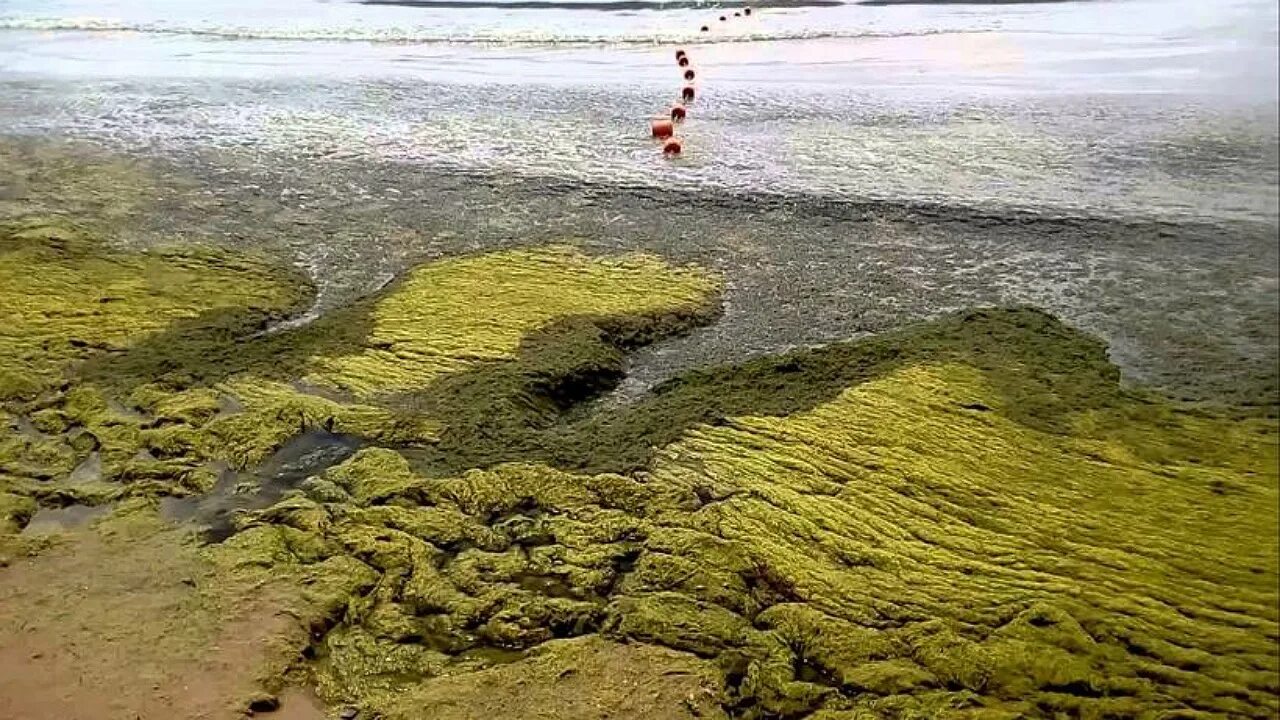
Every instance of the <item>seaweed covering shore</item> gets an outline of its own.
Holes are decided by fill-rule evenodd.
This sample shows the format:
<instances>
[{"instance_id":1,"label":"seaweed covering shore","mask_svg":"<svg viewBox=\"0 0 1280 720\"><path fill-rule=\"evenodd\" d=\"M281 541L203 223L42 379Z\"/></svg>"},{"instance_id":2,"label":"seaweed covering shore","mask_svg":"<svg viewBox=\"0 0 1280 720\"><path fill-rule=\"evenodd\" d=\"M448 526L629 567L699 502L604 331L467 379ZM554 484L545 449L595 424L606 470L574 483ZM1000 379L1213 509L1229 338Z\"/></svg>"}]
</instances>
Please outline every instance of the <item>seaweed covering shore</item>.
<instances>
[{"instance_id":1,"label":"seaweed covering shore","mask_svg":"<svg viewBox=\"0 0 1280 720\"><path fill-rule=\"evenodd\" d=\"M0 232L0 558L9 574L59 560L59 538L25 531L37 513L87 506L105 509L76 573L140 573L123 585L175 582L176 600L128 610L89 594L76 603L99 647L125 642L141 664L215 645L237 608L270 603L274 621L261 626L252 679L227 699L229 713L270 711L286 684L308 684L342 717L421 718L575 717L744 718L1273 717L1278 710L1277 425L1273 413L1181 406L1122 386L1101 343L1032 308L973 309L885 335L685 374L620 408L587 404L624 377L627 350L716 321L722 279L648 255L592 257L560 245L449 258L421 265L375 295L302 325L285 323L310 304L307 280L264 257L187 248L141 253L111 249L91 230L50 215L6 221ZM66 600L30 600L11 587L0 600L0 638ZM135 623L142 638L168 627L183 647L121 639ZM173 524L180 512L206 529L201 537ZM298 438L312 438L305 454L290 453Z\"/></svg>"}]
</instances>

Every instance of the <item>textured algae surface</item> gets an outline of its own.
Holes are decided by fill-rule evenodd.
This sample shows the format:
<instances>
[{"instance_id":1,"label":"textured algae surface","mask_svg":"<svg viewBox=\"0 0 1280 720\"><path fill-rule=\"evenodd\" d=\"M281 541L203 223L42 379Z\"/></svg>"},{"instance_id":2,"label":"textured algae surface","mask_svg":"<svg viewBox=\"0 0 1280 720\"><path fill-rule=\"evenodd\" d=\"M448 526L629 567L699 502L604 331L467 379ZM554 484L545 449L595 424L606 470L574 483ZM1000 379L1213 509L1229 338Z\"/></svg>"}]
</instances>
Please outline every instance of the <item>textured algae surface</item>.
<instances>
[{"instance_id":1,"label":"textured algae surface","mask_svg":"<svg viewBox=\"0 0 1280 720\"><path fill-rule=\"evenodd\" d=\"M484 367L494 382L488 391L509 406L554 415L567 394L591 393L622 371L622 348L703 322L717 313L715 278L640 255L595 260L561 247L446 260L414 270L380 295L296 328L279 323L309 304L311 289L302 278L263 257L193 249L133 253L111 250L85 229L54 217L27 217L0 225L0 306L5 316L0 336L0 388L5 432L0 438L0 479L6 523L18 528L31 514L33 500L49 505L98 504L127 497L200 494L215 488L222 468L251 469L300 433L318 429L388 446L434 445L448 425L448 411L420 412L413 394L443 372ZM553 346L535 362L519 361L521 340L551 327L572 327L572 342Z\"/></svg>"},{"instance_id":2,"label":"textured algae surface","mask_svg":"<svg viewBox=\"0 0 1280 720\"><path fill-rule=\"evenodd\" d=\"M502 383L492 368L483 366L443 378L423 404L431 412L451 419L440 444L410 454L425 470L456 470L535 458L570 470L623 472L642 470L651 462L656 449L674 442L697 425L715 424L732 417L751 414L782 415L813 408L854 385L918 363L958 362L1001 377L992 389L1001 396L1006 413L1025 425L1065 433L1077 412L1115 407L1122 400L1118 369L1108 362L1099 341L1068 328L1047 314L1031 309L964 312L879 337L752 360L738 365L694 371L666 382L633 404L597 412L556 417L553 423L532 403L510 404L511 391L494 391ZM585 341L569 322L531 336L523 345L519 367L540 367L549 347L572 347Z\"/></svg>"},{"instance_id":3,"label":"textured algae surface","mask_svg":"<svg viewBox=\"0 0 1280 720\"><path fill-rule=\"evenodd\" d=\"M297 328L272 325L308 304L306 283L261 258L212 252L119 253L60 221L9 222L0 233L4 394L0 459L0 556L41 550L18 532L40 507L117 502L148 509L159 496L199 495L215 489L221 468L251 468L298 434L317 428L361 437L366 448L310 478L268 508L239 513L232 536L200 551L210 586L241 589L208 601L234 604L246 588L272 588L302 632L280 631L275 640L293 667L262 681L272 691L286 679L308 679L328 702L386 718L560 716L610 716L852 719L879 717L1273 717L1278 706L1277 430L1274 418L1183 407L1122 388L1099 343L1032 309L973 311L886 336L687 374L628 407L598 412L572 410L622 376L626 349L715 319L717 280L645 256L595 260L559 247L458 258L422 266L376 296ZM500 702L476 683L529 688ZM645 691L609 684L632 668Z\"/></svg>"},{"instance_id":4,"label":"textured algae surface","mask_svg":"<svg viewBox=\"0 0 1280 720\"><path fill-rule=\"evenodd\" d=\"M538 463L506 463L441 478L420 474L401 452L368 448L271 509L243 516L239 541L286 567L306 569L341 559L364 583L312 649L311 671L324 697L400 717L428 717L445 705L429 683L512 661L510 651L527 651L555 639L595 635L680 650L715 666L720 711L741 718L1273 716L1277 709L1277 437L1274 419L1229 417L1122 392L1100 346L1033 310L972 312L884 340L901 348L879 373L848 374L844 391L813 391L778 400L784 409L831 397L789 414L720 416L726 384L762 375L758 366L698 374L678 381L650 401L676 391L718 400L703 412L717 419L684 430L679 440L655 451L640 474L582 473ZM807 366L821 370L814 384L822 388L832 352L856 358L860 343L773 362L778 384L796 388ZM861 348L879 358L881 340Z\"/></svg>"}]
</instances>

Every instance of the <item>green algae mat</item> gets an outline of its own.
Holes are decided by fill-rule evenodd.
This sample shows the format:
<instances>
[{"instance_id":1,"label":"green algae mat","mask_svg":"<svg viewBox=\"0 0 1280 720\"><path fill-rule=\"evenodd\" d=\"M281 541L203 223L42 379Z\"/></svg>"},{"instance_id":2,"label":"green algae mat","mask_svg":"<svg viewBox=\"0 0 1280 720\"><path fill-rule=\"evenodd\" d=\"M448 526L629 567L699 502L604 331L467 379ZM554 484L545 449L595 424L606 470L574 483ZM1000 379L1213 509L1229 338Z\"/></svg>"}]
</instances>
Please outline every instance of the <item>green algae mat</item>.
<instances>
[{"instance_id":1,"label":"green algae mat","mask_svg":"<svg viewBox=\"0 0 1280 720\"><path fill-rule=\"evenodd\" d=\"M234 491L246 499L217 540L183 552L199 590L185 611L213 618L265 588L287 608L293 631L280 630L263 690L305 682L333 707L381 718L763 718L1274 717L1280 710L1277 424L1274 415L1176 405L1122 385L1099 342L1031 308L965 311L888 335L684 374L625 407L582 408L623 376L628 349L716 321L721 285L718 277L643 255L595 258L558 246L445 259L416 268L377 295L304 324L280 323L307 310L311 288L267 258L209 250L111 251L84 230L48 218L8 222L0 238L0 559L39 562L57 549L20 531L40 509L110 504L103 529L151 525L164 503L226 491L220 478L240 477ZM255 470L297 436L315 431L353 439L362 449L258 503Z\"/></svg>"}]
</instances>

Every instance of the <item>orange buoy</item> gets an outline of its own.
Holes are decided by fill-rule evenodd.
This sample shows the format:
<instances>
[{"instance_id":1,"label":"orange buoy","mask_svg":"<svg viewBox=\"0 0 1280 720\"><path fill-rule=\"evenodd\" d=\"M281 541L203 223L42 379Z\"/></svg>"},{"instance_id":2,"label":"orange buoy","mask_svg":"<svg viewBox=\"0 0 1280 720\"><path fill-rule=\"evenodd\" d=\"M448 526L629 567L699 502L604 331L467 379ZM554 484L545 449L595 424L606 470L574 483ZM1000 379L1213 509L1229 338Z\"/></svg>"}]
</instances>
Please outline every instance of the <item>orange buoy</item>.
<instances>
[{"instance_id":1,"label":"orange buoy","mask_svg":"<svg viewBox=\"0 0 1280 720\"><path fill-rule=\"evenodd\" d=\"M677 61L678 61L687 56L687 53L682 49L678 49L675 54Z\"/></svg>"},{"instance_id":2,"label":"orange buoy","mask_svg":"<svg viewBox=\"0 0 1280 720\"><path fill-rule=\"evenodd\" d=\"M662 139L670 138L674 132L674 126L672 120L658 118L651 121L651 130L653 138Z\"/></svg>"},{"instance_id":3,"label":"orange buoy","mask_svg":"<svg viewBox=\"0 0 1280 720\"><path fill-rule=\"evenodd\" d=\"M693 81L696 77L695 73L692 69L688 69L684 72L683 76L686 81Z\"/></svg>"},{"instance_id":4,"label":"orange buoy","mask_svg":"<svg viewBox=\"0 0 1280 720\"><path fill-rule=\"evenodd\" d=\"M695 91L694 87L690 85L685 85L682 90L681 96L685 102L689 102L693 100L695 96Z\"/></svg>"},{"instance_id":5,"label":"orange buoy","mask_svg":"<svg viewBox=\"0 0 1280 720\"><path fill-rule=\"evenodd\" d=\"M677 138L672 137L663 144L662 151L664 155L679 155L683 149L681 143Z\"/></svg>"},{"instance_id":6,"label":"orange buoy","mask_svg":"<svg viewBox=\"0 0 1280 720\"><path fill-rule=\"evenodd\" d=\"M742 10L743 14L749 16L752 12L752 8L748 7L746 7Z\"/></svg>"},{"instance_id":7,"label":"orange buoy","mask_svg":"<svg viewBox=\"0 0 1280 720\"><path fill-rule=\"evenodd\" d=\"M741 12L734 12L734 17L741 17Z\"/></svg>"},{"instance_id":8,"label":"orange buoy","mask_svg":"<svg viewBox=\"0 0 1280 720\"><path fill-rule=\"evenodd\" d=\"M727 20L727 17L722 15L722 16L719 17L719 20L722 21L722 22Z\"/></svg>"},{"instance_id":9,"label":"orange buoy","mask_svg":"<svg viewBox=\"0 0 1280 720\"><path fill-rule=\"evenodd\" d=\"M689 65L689 60L687 56L683 56L676 61L680 67L685 67Z\"/></svg>"},{"instance_id":10,"label":"orange buoy","mask_svg":"<svg viewBox=\"0 0 1280 720\"><path fill-rule=\"evenodd\" d=\"M702 32L707 32L709 31L709 27L705 25L700 28L701 33Z\"/></svg>"},{"instance_id":11,"label":"orange buoy","mask_svg":"<svg viewBox=\"0 0 1280 720\"><path fill-rule=\"evenodd\" d=\"M675 104L671 109L670 114L673 122L679 122L684 120L686 116L686 110L684 106L680 104Z\"/></svg>"}]
</instances>

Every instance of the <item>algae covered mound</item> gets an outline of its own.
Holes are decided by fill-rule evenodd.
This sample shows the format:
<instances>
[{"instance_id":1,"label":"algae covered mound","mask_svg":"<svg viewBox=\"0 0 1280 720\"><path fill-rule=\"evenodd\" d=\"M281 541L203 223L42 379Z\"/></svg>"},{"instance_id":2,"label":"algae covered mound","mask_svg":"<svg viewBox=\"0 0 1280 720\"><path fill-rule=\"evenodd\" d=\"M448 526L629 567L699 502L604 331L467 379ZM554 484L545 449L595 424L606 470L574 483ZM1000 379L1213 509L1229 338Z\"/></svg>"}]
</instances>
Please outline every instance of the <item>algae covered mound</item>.
<instances>
[{"instance_id":1,"label":"algae covered mound","mask_svg":"<svg viewBox=\"0 0 1280 720\"><path fill-rule=\"evenodd\" d=\"M4 333L0 335L0 400L29 397L59 386L70 363L106 353L120 353L144 336L165 330L175 323L219 323L223 341L249 333L295 309L308 296L309 288L301 278L279 270L264 258L201 250L142 253L113 252L100 246L83 231L63 221L50 218L30 218L0 226L0 290L3 294Z\"/></svg>"},{"instance_id":2,"label":"algae covered mound","mask_svg":"<svg viewBox=\"0 0 1280 720\"><path fill-rule=\"evenodd\" d=\"M590 413L577 413L550 425L523 406L511 407L509 391L485 368L452 376L439 383L428 408L449 408L436 414L449 420L440 443L412 454L416 464L437 473L441 467L455 471L507 461L542 460L559 467L592 472L628 472L646 469L658 448L673 442L698 425L715 424L732 417L753 414L786 415L828 402L847 388L903 367L924 363L962 363L1000 377L993 390L1002 396L1007 413L1030 426L1057 432L1067 431L1074 412L1113 406L1122 399L1118 369L1108 362L1101 343L1032 308L978 310L960 313L857 342L835 343L819 348L757 358L738 365L700 369L669 380L635 402ZM539 365L539 352L549 341L545 332L527 341L519 362L522 366ZM571 336L553 338L564 345Z\"/></svg>"},{"instance_id":3,"label":"algae covered mound","mask_svg":"<svg viewBox=\"0 0 1280 720\"><path fill-rule=\"evenodd\" d=\"M361 352L313 359L305 380L365 397L426 389L434 378L468 369L477 363L514 357L524 337L566 317L592 316L641 329L665 318L664 330L671 330L678 317L704 314L719 285L703 272L671 267L653 257L638 255L615 259L590 259L568 248L549 247L443 260L418 267L403 278L393 291L370 306L370 332Z\"/></svg>"},{"instance_id":4,"label":"algae covered mound","mask_svg":"<svg viewBox=\"0 0 1280 720\"><path fill-rule=\"evenodd\" d=\"M29 219L0 225L0 293L7 327L0 335L0 421L0 484L6 526L20 527L35 510L34 504L102 503L128 496L187 495L208 492L228 469L251 469L300 433L315 429L383 444L416 445L437 443L449 413L415 412L413 394L433 384L439 375L484 367L502 401L554 417L568 393L592 393L622 370L621 348L704 322L717 312L715 278L641 255L595 260L563 246L452 259L419 267L382 293L343 310L293 328L275 324L304 308L312 293L303 278L255 255L191 249L134 253L111 250L87 232L57 220ZM555 344L535 362L515 362L523 338L547 332L573 341Z\"/></svg>"},{"instance_id":5,"label":"algae covered mound","mask_svg":"<svg viewBox=\"0 0 1280 720\"><path fill-rule=\"evenodd\" d=\"M168 462L147 452L149 438L168 432L163 420L146 421L124 395L110 396L99 385L83 380L79 369L85 362L126 353L142 338L180 328L179 336L193 344L228 343L261 329L301 307L310 293L305 280L262 257L201 250L130 253L111 251L81 229L60 219L29 218L0 225L0 422L0 487L10 519L32 511L32 497L56 506L77 499L93 503L134 492L148 493L159 486L182 492L205 488L200 461ZM205 396L200 404L169 398L169 406L183 414L171 422L207 420L220 411L215 398ZM102 483L104 479L123 480L131 486Z\"/></svg>"},{"instance_id":6,"label":"algae covered mound","mask_svg":"<svg viewBox=\"0 0 1280 720\"><path fill-rule=\"evenodd\" d=\"M694 374L666 388L651 403L685 385L683 408L701 396L712 422L689 427L636 474L579 474L536 463L510 463L449 477L424 477L392 449L366 449L274 507L241 517L243 531L215 550L233 568L268 568L302 577L343 576L355 591L310 649L310 670L324 697L395 717L430 717L443 707L436 681L510 662L514 674L528 662L515 653L558 638L594 635L667 647L707 660L718 671L720 710L739 718L984 717L1149 717L1171 713L1269 717L1277 711L1277 434L1273 419L1231 419L1120 391L1099 345L1032 310L972 312L868 343L797 354L773 366L773 387L824 389L775 399L760 409L788 414L720 416L730 388L745 375L767 381L760 366ZM831 392L832 352L855 366L860 352L868 360ZM895 343L901 351L872 362Z\"/></svg>"}]
</instances>

